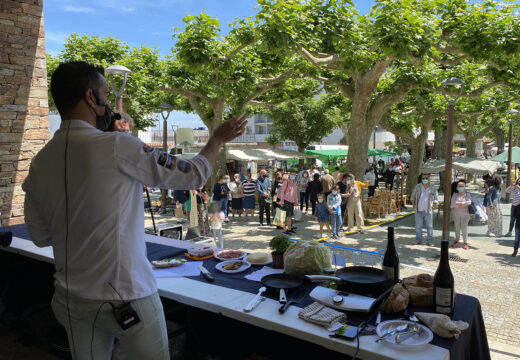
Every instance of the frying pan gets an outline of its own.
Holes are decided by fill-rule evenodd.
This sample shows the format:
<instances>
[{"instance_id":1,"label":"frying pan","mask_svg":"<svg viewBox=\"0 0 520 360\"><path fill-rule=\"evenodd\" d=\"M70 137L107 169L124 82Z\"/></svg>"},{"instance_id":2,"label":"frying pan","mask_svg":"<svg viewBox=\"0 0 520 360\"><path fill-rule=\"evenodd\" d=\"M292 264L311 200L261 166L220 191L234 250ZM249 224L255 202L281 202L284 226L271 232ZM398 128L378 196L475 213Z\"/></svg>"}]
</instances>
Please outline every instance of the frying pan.
<instances>
[{"instance_id":1,"label":"frying pan","mask_svg":"<svg viewBox=\"0 0 520 360\"><path fill-rule=\"evenodd\" d=\"M383 270L371 267L358 266L340 268L335 272L335 276L317 275L308 275L305 277L312 281L335 281L339 283L339 289L352 293L363 295L369 295L367 294L378 296L383 292L391 285L387 275Z\"/></svg>"},{"instance_id":2,"label":"frying pan","mask_svg":"<svg viewBox=\"0 0 520 360\"><path fill-rule=\"evenodd\" d=\"M274 290L285 289L285 290L289 289L293 289L298 287L302 284L302 280L298 277L283 273L279 274L272 274L264 276L261 280L262 284L268 288Z\"/></svg>"}]
</instances>

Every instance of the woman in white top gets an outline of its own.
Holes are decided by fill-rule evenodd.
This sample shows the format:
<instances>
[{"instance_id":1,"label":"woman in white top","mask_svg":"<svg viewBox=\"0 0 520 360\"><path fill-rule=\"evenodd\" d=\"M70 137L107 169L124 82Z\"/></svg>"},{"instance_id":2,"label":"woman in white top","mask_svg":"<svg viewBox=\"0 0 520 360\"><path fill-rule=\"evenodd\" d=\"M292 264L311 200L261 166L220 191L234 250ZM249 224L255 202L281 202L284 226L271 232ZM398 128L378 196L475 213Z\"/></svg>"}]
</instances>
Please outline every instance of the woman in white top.
<instances>
[{"instance_id":1,"label":"woman in white top","mask_svg":"<svg viewBox=\"0 0 520 360\"><path fill-rule=\"evenodd\" d=\"M453 209L453 213L455 226L455 241L452 245L452 247L457 247L459 244L460 234L462 231L463 244L464 242L463 248L468 250L467 239L467 228L469 221L470 217L469 210L469 206L472 202L470 194L465 191L465 182L460 181L457 185L457 192L452 195L451 202L451 208Z\"/></svg>"},{"instance_id":2,"label":"woman in white top","mask_svg":"<svg viewBox=\"0 0 520 360\"><path fill-rule=\"evenodd\" d=\"M232 198L232 218L235 219L235 213L239 214L240 219L242 214L243 208L243 197L244 197L242 189L242 185L240 179L240 174L234 174L234 181L229 183L229 187Z\"/></svg>"}]
</instances>

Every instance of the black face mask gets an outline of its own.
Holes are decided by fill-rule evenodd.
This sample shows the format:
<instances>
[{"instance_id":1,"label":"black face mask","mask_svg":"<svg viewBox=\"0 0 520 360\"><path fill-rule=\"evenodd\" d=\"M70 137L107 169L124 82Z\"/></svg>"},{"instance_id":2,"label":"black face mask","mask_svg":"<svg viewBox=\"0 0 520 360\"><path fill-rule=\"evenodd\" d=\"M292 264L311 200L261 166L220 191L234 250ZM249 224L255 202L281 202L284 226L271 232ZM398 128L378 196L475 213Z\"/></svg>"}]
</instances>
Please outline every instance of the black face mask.
<instances>
[{"instance_id":1,"label":"black face mask","mask_svg":"<svg viewBox=\"0 0 520 360\"><path fill-rule=\"evenodd\" d=\"M115 120L120 120L122 116L118 113L114 113L111 108L107 103L103 103L99 98L95 92L93 92L96 99L97 104L105 107L105 115L96 115L96 126L99 130L104 131L114 131L114 126Z\"/></svg>"}]
</instances>

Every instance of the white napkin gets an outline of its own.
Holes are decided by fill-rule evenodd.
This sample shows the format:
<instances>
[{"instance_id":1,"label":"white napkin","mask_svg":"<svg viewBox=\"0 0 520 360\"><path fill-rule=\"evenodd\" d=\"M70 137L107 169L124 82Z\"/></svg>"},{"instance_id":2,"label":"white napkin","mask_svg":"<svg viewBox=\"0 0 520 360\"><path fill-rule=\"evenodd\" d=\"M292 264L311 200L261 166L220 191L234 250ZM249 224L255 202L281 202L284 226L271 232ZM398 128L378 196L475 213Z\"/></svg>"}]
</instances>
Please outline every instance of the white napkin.
<instances>
[{"instance_id":1,"label":"white napkin","mask_svg":"<svg viewBox=\"0 0 520 360\"><path fill-rule=\"evenodd\" d=\"M437 335L444 338L458 337L462 330L468 329L469 325L466 321L456 321L452 320L449 316L441 314L429 313L415 312L415 315Z\"/></svg>"},{"instance_id":2,"label":"white napkin","mask_svg":"<svg viewBox=\"0 0 520 360\"><path fill-rule=\"evenodd\" d=\"M263 266L261 269L254 272L250 274L244 276L244 278L248 279L248 280L260 282L263 277L267 275L274 274L283 273L284 269L275 269L271 267L267 266Z\"/></svg>"},{"instance_id":3,"label":"white napkin","mask_svg":"<svg viewBox=\"0 0 520 360\"><path fill-rule=\"evenodd\" d=\"M204 263L201 261L188 261L182 265L174 267L166 268L161 268L157 269L153 268L152 270L156 278L177 277L181 277L196 276L200 274L199 264L200 266Z\"/></svg>"}]
</instances>

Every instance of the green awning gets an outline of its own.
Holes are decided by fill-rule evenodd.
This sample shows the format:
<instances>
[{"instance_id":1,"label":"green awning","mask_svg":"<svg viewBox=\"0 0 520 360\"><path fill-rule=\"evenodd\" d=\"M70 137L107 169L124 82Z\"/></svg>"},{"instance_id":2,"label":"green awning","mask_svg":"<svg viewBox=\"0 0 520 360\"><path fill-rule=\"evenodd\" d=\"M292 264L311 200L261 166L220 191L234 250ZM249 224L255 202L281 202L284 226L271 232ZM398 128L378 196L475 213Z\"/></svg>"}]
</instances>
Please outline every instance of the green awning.
<instances>
[{"instance_id":1,"label":"green awning","mask_svg":"<svg viewBox=\"0 0 520 360\"><path fill-rule=\"evenodd\" d=\"M369 149L368 152L368 156L378 156L382 157L391 156L395 156L398 154L389 151L376 149Z\"/></svg>"},{"instance_id":2,"label":"green awning","mask_svg":"<svg viewBox=\"0 0 520 360\"><path fill-rule=\"evenodd\" d=\"M335 158L343 158L348 156L348 149L331 149L327 150L307 150L303 151L307 154L318 155L322 161L326 164L330 159ZM367 155L370 156L378 156L382 157L389 156L396 156L396 154L385 150L373 149L369 149Z\"/></svg>"},{"instance_id":3,"label":"green awning","mask_svg":"<svg viewBox=\"0 0 520 360\"><path fill-rule=\"evenodd\" d=\"M512 147L512 162L513 164L520 163L520 147ZM507 162L508 160L508 152L507 150L490 159L496 161Z\"/></svg>"},{"instance_id":4,"label":"green awning","mask_svg":"<svg viewBox=\"0 0 520 360\"><path fill-rule=\"evenodd\" d=\"M348 154L348 149L330 149L328 150L304 150L304 153L311 155L315 155L319 156L321 161L325 164L327 164L330 159L333 158L343 158L347 156Z\"/></svg>"}]
</instances>

